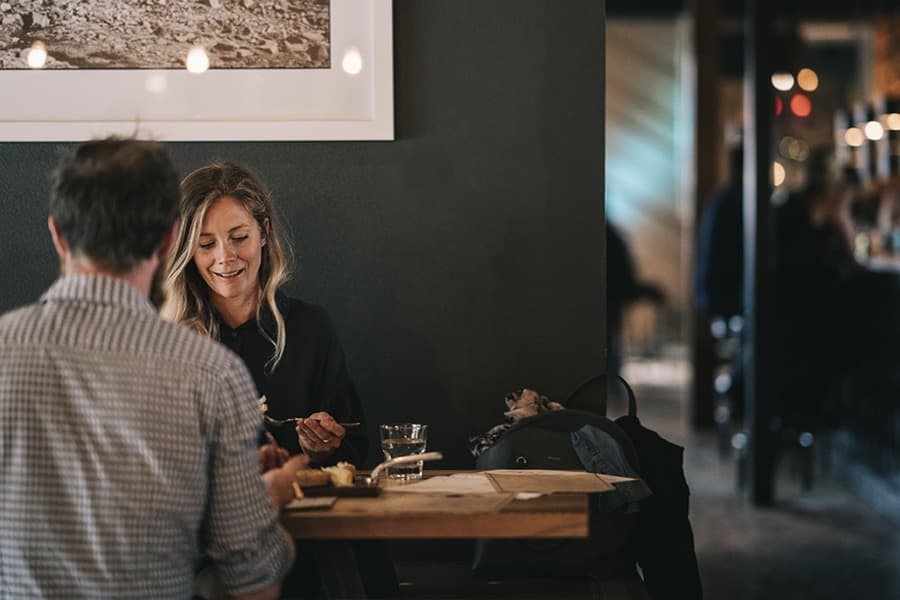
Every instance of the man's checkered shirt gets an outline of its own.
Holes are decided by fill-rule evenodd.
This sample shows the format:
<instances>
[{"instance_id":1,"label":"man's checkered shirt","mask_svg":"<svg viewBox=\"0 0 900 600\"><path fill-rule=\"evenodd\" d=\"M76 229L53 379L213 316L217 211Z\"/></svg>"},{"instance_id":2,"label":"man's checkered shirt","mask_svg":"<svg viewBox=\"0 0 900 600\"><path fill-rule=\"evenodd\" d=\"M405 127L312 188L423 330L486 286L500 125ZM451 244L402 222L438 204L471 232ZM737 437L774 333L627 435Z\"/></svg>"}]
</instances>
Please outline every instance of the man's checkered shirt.
<instances>
[{"instance_id":1,"label":"man's checkered shirt","mask_svg":"<svg viewBox=\"0 0 900 600\"><path fill-rule=\"evenodd\" d=\"M256 442L261 420L252 380L240 359L220 345L159 318L150 303L134 287L117 278L83 275L60 278L38 303L0 316L0 598L44 597L137 598L190 598L196 563L204 550L215 561L220 578L232 594L261 588L276 581L288 566L290 548L258 473Z\"/></svg>"}]
</instances>

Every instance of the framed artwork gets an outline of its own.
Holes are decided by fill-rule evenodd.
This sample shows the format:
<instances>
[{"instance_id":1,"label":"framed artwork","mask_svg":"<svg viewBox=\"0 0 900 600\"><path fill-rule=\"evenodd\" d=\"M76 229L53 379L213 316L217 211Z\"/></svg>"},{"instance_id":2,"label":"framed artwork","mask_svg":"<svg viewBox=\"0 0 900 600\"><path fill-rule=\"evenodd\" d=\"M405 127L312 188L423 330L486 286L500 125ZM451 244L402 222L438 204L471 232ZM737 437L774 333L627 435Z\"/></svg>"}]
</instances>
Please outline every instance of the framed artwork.
<instances>
[{"instance_id":1,"label":"framed artwork","mask_svg":"<svg viewBox=\"0 0 900 600\"><path fill-rule=\"evenodd\" d=\"M393 140L392 0L77 0L31 3L28 12L16 12L22 3L0 4L0 89L7 93L0 107L0 141L77 141L110 134L135 135L164 141L311 140Z\"/></svg>"}]
</instances>

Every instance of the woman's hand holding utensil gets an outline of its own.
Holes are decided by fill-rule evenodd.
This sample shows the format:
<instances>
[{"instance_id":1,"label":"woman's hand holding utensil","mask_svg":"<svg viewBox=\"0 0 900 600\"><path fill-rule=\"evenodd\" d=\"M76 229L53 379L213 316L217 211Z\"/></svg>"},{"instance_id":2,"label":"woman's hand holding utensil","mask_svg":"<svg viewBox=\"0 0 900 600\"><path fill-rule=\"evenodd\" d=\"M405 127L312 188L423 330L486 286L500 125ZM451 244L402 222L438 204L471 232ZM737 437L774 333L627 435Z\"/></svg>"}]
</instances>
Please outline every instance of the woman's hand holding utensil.
<instances>
[{"instance_id":1,"label":"woman's hand holding utensil","mask_svg":"<svg viewBox=\"0 0 900 600\"><path fill-rule=\"evenodd\" d=\"M304 419L298 419L295 426L301 447L311 458L322 459L332 454L341 444L346 434L346 429L327 412L317 412Z\"/></svg>"}]
</instances>

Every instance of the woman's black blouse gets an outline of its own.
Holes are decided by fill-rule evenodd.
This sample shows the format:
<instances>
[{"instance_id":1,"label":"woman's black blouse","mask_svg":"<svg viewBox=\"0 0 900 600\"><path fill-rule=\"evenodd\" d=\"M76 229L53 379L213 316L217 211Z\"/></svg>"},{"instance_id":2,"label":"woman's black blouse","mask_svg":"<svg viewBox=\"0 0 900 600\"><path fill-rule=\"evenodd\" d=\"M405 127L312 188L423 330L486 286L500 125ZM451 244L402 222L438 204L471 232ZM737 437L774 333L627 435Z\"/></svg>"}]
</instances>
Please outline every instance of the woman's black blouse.
<instances>
[{"instance_id":1,"label":"woman's black blouse","mask_svg":"<svg viewBox=\"0 0 900 600\"><path fill-rule=\"evenodd\" d=\"M277 334L276 324L271 312L266 308L262 309L259 323L255 318L234 329L220 321L220 341L241 357L247 366L260 394L266 395L269 415L274 418L306 417L315 412L324 411L332 415L335 420L345 422L363 421L363 411L347 369L346 361L331 319L323 308L278 293L275 299L286 323L286 343L282 358L273 371L266 367L274 352L274 345L260 331L261 326L274 341ZM349 430L340 448L321 464L328 465L345 459L360 467L368 447L364 423L358 428ZM278 442L293 455L302 452L293 425L275 427L267 426Z\"/></svg>"}]
</instances>

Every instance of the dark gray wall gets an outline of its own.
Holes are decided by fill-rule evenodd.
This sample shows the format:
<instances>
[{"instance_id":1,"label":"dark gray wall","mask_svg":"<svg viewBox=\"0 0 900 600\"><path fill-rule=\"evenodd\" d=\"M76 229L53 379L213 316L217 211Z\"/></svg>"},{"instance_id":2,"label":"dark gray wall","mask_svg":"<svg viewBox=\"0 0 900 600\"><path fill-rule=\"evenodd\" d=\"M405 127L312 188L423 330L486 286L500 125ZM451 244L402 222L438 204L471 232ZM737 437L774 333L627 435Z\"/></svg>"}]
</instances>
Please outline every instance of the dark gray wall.
<instances>
[{"instance_id":1,"label":"dark gray wall","mask_svg":"<svg viewBox=\"0 0 900 600\"><path fill-rule=\"evenodd\" d=\"M605 368L604 301L603 184L604 140L603 3L593 0L394 0L396 142L246 143L174 143L167 146L184 172L217 157L246 163L257 169L269 183L293 233L299 271L287 292L326 306L335 319L371 423L388 420L422 421L431 424L430 447L446 451L445 467L470 466L466 439L501 421L504 393L526 385L559 399L584 378ZM34 300L53 281L58 267L46 229L47 175L59 144L5 143L0 145L0 263L6 282L0 291L0 311Z\"/></svg>"}]
</instances>

